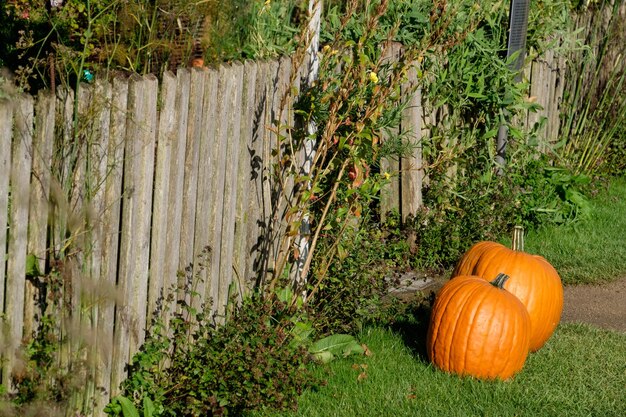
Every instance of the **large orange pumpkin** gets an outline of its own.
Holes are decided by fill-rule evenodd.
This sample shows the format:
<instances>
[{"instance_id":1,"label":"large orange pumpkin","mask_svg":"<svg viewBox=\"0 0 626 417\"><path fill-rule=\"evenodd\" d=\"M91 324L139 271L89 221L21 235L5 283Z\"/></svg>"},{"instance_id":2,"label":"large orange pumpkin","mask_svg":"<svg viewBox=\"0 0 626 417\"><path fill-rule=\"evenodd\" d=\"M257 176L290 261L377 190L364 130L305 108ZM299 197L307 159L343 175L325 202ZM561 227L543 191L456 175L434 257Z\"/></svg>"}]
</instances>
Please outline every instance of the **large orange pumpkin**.
<instances>
[{"instance_id":1,"label":"large orange pumpkin","mask_svg":"<svg viewBox=\"0 0 626 417\"><path fill-rule=\"evenodd\" d=\"M479 242L469 249L460 260L452 276L473 275L480 276L487 280L501 272L510 276L504 287L508 291L518 297L528 310L531 322L531 333L530 350L535 351L542 347L551 336L559 322L563 307L563 289L560 277L552 265L541 256L533 255L523 252L523 229L516 227L513 242L513 250L495 242Z\"/></svg>"},{"instance_id":2,"label":"large orange pumpkin","mask_svg":"<svg viewBox=\"0 0 626 417\"><path fill-rule=\"evenodd\" d=\"M469 375L482 379L508 379L522 369L529 351L530 329L530 320L527 310L517 298L501 287L509 277L500 273L495 280L491 283L479 277L473 276L460 276L446 283L439 292L433 305L427 337L427 352L430 360L439 368L445 371L462 375Z\"/></svg>"}]
</instances>

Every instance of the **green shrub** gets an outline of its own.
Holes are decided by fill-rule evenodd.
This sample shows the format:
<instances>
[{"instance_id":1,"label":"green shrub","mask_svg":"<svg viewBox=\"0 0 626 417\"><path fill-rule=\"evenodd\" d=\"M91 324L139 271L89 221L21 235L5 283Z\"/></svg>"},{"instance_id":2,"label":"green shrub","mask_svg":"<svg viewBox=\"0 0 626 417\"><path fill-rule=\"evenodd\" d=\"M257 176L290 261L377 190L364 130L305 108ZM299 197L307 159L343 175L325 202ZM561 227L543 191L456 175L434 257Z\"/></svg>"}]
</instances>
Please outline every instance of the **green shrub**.
<instances>
[{"instance_id":1,"label":"green shrub","mask_svg":"<svg viewBox=\"0 0 626 417\"><path fill-rule=\"evenodd\" d=\"M178 310L166 325L168 309L164 307L148 330L148 336L140 351L133 357L128 377L121 385L123 397L134 401L135 408L141 412L149 404L153 416L239 415L244 411L270 407L277 410L294 409L298 405L295 400L305 388L312 387L318 383L307 368L310 358L305 346L297 337L299 320L285 304L273 298L264 299L257 295L246 298L237 306L234 299L229 307L229 319L217 325L218 318L207 305L197 310L184 302L194 296L188 285L184 297L178 300ZM114 399L106 408L108 414L114 416L123 415L122 401ZM175 297L175 292L162 305L170 305Z\"/></svg>"}]
</instances>

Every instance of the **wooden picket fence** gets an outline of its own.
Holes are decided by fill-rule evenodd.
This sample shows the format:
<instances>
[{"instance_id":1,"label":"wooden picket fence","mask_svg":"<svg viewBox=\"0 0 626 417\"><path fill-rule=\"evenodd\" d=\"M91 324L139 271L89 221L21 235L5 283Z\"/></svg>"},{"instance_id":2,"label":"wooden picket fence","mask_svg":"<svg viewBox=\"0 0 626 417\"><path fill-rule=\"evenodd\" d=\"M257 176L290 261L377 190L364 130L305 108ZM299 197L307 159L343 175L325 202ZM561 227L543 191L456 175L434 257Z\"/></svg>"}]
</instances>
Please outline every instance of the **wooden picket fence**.
<instances>
[{"instance_id":1,"label":"wooden picket fence","mask_svg":"<svg viewBox=\"0 0 626 417\"><path fill-rule=\"evenodd\" d=\"M7 255L0 264L0 312L4 313L5 327L0 352L4 352L2 382L8 386L10 372L20 364L14 355L20 344L31 336L45 314L53 314L56 306L72 306L62 313L62 335L66 340L61 360L70 365L72 355L79 355L90 365L86 398L98 390L93 408L98 416L110 397L116 395L126 372L125 366L144 341L146 327L156 309L163 308L162 295L175 285L184 284L185 277L176 273L183 270L201 277L196 304L212 299L216 314L223 314L230 294L244 292L255 278L271 269L276 249L272 242L281 229L280 204L272 168L277 135L272 126L292 124L290 101L301 77L291 75L302 70L286 58L278 61L237 63L209 69L180 69L177 74L165 73L160 83L154 76L133 76L83 86L75 99L73 91L41 92L35 97L24 95L10 101L0 100L0 244ZM416 145L413 155L383 161L384 169L399 175L384 193L380 211L397 208L404 217L420 208L424 173L419 144L433 118L425 114L419 90L412 97L399 128L403 132L411 132ZM547 117L545 137L551 141L558 135L558 114L563 92L563 63L549 53L532 64L532 94L545 109L529 117L530 124ZM416 79L416 71L411 71L405 92ZM54 275L39 275L45 271L55 271Z\"/></svg>"}]
</instances>

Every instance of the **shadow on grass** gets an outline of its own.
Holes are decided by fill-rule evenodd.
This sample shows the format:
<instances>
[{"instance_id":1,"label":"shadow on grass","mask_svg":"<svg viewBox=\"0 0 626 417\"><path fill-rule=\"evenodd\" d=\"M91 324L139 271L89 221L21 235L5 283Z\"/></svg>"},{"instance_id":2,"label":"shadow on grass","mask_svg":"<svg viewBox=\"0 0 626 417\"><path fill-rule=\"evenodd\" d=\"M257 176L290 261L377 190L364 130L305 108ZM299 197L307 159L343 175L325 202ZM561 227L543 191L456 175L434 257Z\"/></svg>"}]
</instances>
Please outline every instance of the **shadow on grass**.
<instances>
[{"instance_id":1,"label":"shadow on grass","mask_svg":"<svg viewBox=\"0 0 626 417\"><path fill-rule=\"evenodd\" d=\"M426 349L426 340L432 304L434 300L434 292L431 293L418 302L415 302L408 305L406 311L399 320L390 325L390 329L401 337L408 348L422 361L429 362Z\"/></svg>"}]
</instances>

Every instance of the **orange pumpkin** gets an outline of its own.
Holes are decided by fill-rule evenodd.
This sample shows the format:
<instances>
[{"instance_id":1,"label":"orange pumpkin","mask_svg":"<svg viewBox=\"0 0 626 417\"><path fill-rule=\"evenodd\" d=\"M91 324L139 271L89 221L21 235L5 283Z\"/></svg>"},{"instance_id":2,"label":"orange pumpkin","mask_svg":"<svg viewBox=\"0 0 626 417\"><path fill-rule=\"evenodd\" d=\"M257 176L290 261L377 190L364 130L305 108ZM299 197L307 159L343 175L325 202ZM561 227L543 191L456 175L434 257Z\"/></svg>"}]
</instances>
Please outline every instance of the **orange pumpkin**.
<instances>
[{"instance_id":1,"label":"orange pumpkin","mask_svg":"<svg viewBox=\"0 0 626 417\"><path fill-rule=\"evenodd\" d=\"M441 370L462 375L470 375L480 379L508 379L522 369L529 351L530 329L530 318L525 308L517 298L501 287L509 277L500 273L495 280L491 283L479 277L473 276L460 276L446 283L439 292L433 305L427 337L427 351L429 359Z\"/></svg>"},{"instance_id":2,"label":"orange pumpkin","mask_svg":"<svg viewBox=\"0 0 626 417\"><path fill-rule=\"evenodd\" d=\"M530 350L535 351L542 347L551 336L559 322L563 307L563 289L560 277L552 265L541 256L533 255L523 252L523 230L520 226L515 228L512 250L496 242L479 242L472 247L463 255L452 276L473 275L483 277L487 280L499 273L503 273L510 276L504 287L508 291L516 296L526 307L530 316L531 324L531 333Z\"/></svg>"}]
</instances>

